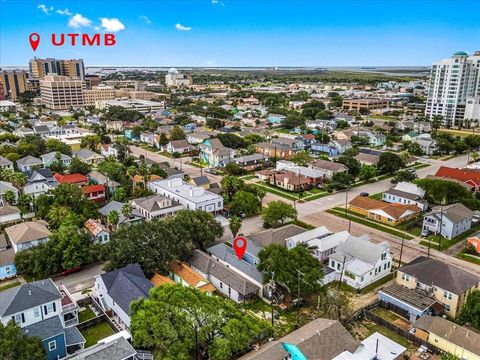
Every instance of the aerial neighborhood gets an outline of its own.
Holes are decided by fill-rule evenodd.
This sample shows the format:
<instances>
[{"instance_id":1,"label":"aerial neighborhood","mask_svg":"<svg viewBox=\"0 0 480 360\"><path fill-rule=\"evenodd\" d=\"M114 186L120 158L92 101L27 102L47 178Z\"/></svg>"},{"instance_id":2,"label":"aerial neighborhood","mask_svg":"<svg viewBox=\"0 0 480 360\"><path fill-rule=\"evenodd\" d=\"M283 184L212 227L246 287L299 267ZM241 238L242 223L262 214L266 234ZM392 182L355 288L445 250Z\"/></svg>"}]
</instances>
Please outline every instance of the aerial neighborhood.
<instances>
[{"instance_id":1,"label":"aerial neighborhood","mask_svg":"<svg viewBox=\"0 0 480 360\"><path fill-rule=\"evenodd\" d=\"M244 70L106 67L89 65L81 59L31 58L26 69L0 69L0 340L18 344L12 359L143 359L342 360L451 359L480 360L480 136L474 132L480 125L480 51L471 54L460 51L415 73L268 68ZM443 92L459 87L463 84L448 101Z\"/></svg>"}]
</instances>

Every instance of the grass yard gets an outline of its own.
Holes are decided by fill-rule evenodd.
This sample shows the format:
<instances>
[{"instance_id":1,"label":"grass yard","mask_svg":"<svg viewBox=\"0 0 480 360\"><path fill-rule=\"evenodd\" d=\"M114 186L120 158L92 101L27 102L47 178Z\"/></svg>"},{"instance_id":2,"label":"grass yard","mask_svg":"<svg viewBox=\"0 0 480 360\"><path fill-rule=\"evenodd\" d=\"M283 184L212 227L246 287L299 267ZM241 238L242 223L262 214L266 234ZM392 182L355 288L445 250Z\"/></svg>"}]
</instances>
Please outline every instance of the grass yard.
<instances>
[{"instance_id":1,"label":"grass yard","mask_svg":"<svg viewBox=\"0 0 480 360\"><path fill-rule=\"evenodd\" d=\"M97 324L88 328L81 330L81 332L86 341L85 346L86 348L95 345L98 341L114 334L114 332L107 322L103 322L98 324Z\"/></svg>"},{"instance_id":2,"label":"grass yard","mask_svg":"<svg viewBox=\"0 0 480 360\"><path fill-rule=\"evenodd\" d=\"M447 250L447 249L461 241L463 241L471 235L479 231L480 230L480 226L476 226L465 232L450 240L446 239L442 237L439 242L439 236L435 235L429 235L424 240L419 243L428 247L429 245L429 239L431 247L441 251ZM440 246L438 245L440 241Z\"/></svg>"},{"instance_id":3,"label":"grass yard","mask_svg":"<svg viewBox=\"0 0 480 360\"><path fill-rule=\"evenodd\" d=\"M256 178L256 176L254 175L244 175L246 176L242 176L239 178L246 181L247 180L251 180Z\"/></svg>"},{"instance_id":4,"label":"grass yard","mask_svg":"<svg viewBox=\"0 0 480 360\"><path fill-rule=\"evenodd\" d=\"M316 228L316 227L312 225L299 220L294 220L288 223L289 224L293 224L301 227L308 230L312 230Z\"/></svg>"},{"instance_id":5,"label":"grass yard","mask_svg":"<svg viewBox=\"0 0 480 360\"><path fill-rule=\"evenodd\" d=\"M373 313L382 318L392 323L397 320L401 318L401 317L393 312L383 308L379 307L373 310Z\"/></svg>"},{"instance_id":6,"label":"grass yard","mask_svg":"<svg viewBox=\"0 0 480 360\"><path fill-rule=\"evenodd\" d=\"M298 196L295 196L290 194L286 192L273 187L264 183L255 183L254 186L260 187L273 194L280 196L289 200L298 200Z\"/></svg>"},{"instance_id":7,"label":"grass yard","mask_svg":"<svg viewBox=\"0 0 480 360\"><path fill-rule=\"evenodd\" d=\"M480 257L470 254L465 253L465 250L462 250L462 251L457 257L461 259L477 265L480 265Z\"/></svg>"},{"instance_id":8,"label":"grass yard","mask_svg":"<svg viewBox=\"0 0 480 360\"><path fill-rule=\"evenodd\" d=\"M87 305L86 309L79 312L79 323L89 320L96 317L96 316L92 309L88 306Z\"/></svg>"},{"instance_id":9,"label":"grass yard","mask_svg":"<svg viewBox=\"0 0 480 360\"><path fill-rule=\"evenodd\" d=\"M17 286L20 285L20 282L18 281L14 282L13 282L6 285L1 285L1 282L0 285L0 291L3 291Z\"/></svg>"},{"instance_id":10,"label":"grass yard","mask_svg":"<svg viewBox=\"0 0 480 360\"><path fill-rule=\"evenodd\" d=\"M379 193L377 193L369 196L369 198L377 200L381 200L382 198L383 193L381 192Z\"/></svg>"}]
</instances>

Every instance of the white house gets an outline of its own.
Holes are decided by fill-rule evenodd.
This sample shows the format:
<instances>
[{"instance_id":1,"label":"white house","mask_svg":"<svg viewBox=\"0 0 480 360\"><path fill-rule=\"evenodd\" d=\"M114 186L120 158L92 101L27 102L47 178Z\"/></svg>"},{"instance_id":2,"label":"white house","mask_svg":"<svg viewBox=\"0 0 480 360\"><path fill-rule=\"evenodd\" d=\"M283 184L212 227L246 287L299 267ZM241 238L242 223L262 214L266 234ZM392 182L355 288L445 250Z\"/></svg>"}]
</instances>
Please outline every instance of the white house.
<instances>
[{"instance_id":1,"label":"white house","mask_svg":"<svg viewBox=\"0 0 480 360\"><path fill-rule=\"evenodd\" d=\"M422 234L426 235L430 233L436 234L440 233L443 238L452 239L470 229L472 224L473 212L461 203L451 204L452 205L434 207L431 212L424 217L423 221Z\"/></svg>"},{"instance_id":2,"label":"white house","mask_svg":"<svg viewBox=\"0 0 480 360\"><path fill-rule=\"evenodd\" d=\"M113 156L111 157L117 158L118 154L118 150L111 144L103 144L100 149L101 155L102 155L106 157Z\"/></svg>"},{"instance_id":3,"label":"white house","mask_svg":"<svg viewBox=\"0 0 480 360\"><path fill-rule=\"evenodd\" d=\"M70 156L56 152L51 152L40 156L44 167L49 167L54 163L58 161L60 161L65 168L69 166L71 161L72 160Z\"/></svg>"},{"instance_id":4,"label":"white house","mask_svg":"<svg viewBox=\"0 0 480 360\"><path fill-rule=\"evenodd\" d=\"M74 157L75 157L90 165L94 165L103 161L105 158L103 155L99 154L88 149L80 149L80 150L74 153Z\"/></svg>"},{"instance_id":5,"label":"white house","mask_svg":"<svg viewBox=\"0 0 480 360\"><path fill-rule=\"evenodd\" d=\"M160 180L149 182L149 188L157 194L165 196L174 200L184 206L185 208L193 210L203 210L207 212L215 212L223 210L223 197L206 190L201 187L196 187L183 181L182 179L174 178L175 179Z\"/></svg>"},{"instance_id":6,"label":"white house","mask_svg":"<svg viewBox=\"0 0 480 360\"><path fill-rule=\"evenodd\" d=\"M191 152L193 150L193 146L189 144L186 140L176 140L174 141L169 141L169 142L164 148L164 150L171 154L177 153L182 154Z\"/></svg>"},{"instance_id":7,"label":"white house","mask_svg":"<svg viewBox=\"0 0 480 360\"><path fill-rule=\"evenodd\" d=\"M390 246L387 241L377 244L369 241L368 236L361 237L349 236L346 240L338 244L335 253L329 256L328 268L337 274L337 279L342 278L342 281L356 289L361 289L391 273L392 257L389 250Z\"/></svg>"},{"instance_id":8,"label":"white house","mask_svg":"<svg viewBox=\"0 0 480 360\"><path fill-rule=\"evenodd\" d=\"M7 236L11 243L15 253L24 250L37 246L48 241L51 234L46 225L46 222L42 220L36 221L30 221L21 223L5 228L5 232Z\"/></svg>"},{"instance_id":9,"label":"white house","mask_svg":"<svg viewBox=\"0 0 480 360\"><path fill-rule=\"evenodd\" d=\"M92 239L95 243L103 244L109 242L110 238L110 232L103 224L96 220L92 219L88 219L85 223L84 225L90 235Z\"/></svg>"},{"instance_id":10,"label":"white house","mask_svg":"<svg viewBox=\"0 0 480 360\"><path fill-rule=\"evenodd\" d=\"M35 198L43 194L59 185L58 181L54 178L49 168L34 170L27 182L23 188L23 192Z\"/></svg>"},{"instance_id":11,"label":"white house","mask_svg":"<svg viewBox=\"0 0 480 360\"><path fill-rule=\"evenodd\" d=\"M17 207L13 206L9 206L7 205L5 206L1 206L0 209L0 224L12 223L21 219L21 215L20 211Z\"/></svg>"},{"instance_id":12,"label":"white house","mask_svg":"<svg viewBox=\"0 0 480 360\"><path fill-rule=\"evenodd\" d=\"M16 165L17 163L17 169L22 172L28 174L32 172L35 168L39 168L42 167L43 163L41 159L29 155L27 156L22 158L18 160L17 159Z\"/></svg>"},{"instance_id":13,"label":"white house","mask_svg":"<svg viewBox=\"0 0 480 360\"><path fill-rule=\"evenodd\" d=\"M428 202L424 198L425 194L425 190L422 189L415 184L408 182L400 182L382 194L382 200L389 203L393 203L407 205L415 205L423 211L427 210L428 206Z\"/></svg>"},{"instance_id":14,"label":"white house","mask_svg":"<svg viewBox=\"0 0 480 360\"><path fill-rule=\"evenodd\" d=\"M172 216L178 211L184 209L184 206L169 197L156 194L132 200L131 204L133 208L137 209L139 213L149 220L161 217Z\"/></svg>"},{"instance_id":15,"label":"white house","mask_svg":"<svg viewBox=\"0 0 480 360\"><path fill-rule=\"evenodd\" d=\"M19 194L19 192L17 188L13 186L11 182L1 181L0 182L0 204L5 204L4 197L4 196L7 191L10 191L14 193L15 197L15 202L17 201Z\"/></svg>"},{"instance_id":16,"label":"white house","mask_svg":"<svg viewBox=\"0 0 480 360\"><path fill-rule=\"evenodd\" d=\"M14 170L13 163L13 162L4 157L0 156L0 169L7 169Z\"/></svg>"}]
</instances>

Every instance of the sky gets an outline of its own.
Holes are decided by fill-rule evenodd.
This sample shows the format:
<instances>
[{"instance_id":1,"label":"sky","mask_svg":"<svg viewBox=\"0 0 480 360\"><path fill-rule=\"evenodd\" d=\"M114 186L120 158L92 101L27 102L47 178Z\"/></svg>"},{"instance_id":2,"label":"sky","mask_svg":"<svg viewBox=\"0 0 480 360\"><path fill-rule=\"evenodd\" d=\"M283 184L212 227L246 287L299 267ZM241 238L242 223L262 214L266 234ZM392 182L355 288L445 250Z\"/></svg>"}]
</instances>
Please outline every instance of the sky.
<instances>
[{"instance_id":1,"label":"sky","mask_svg":"<svg viewBox=\"0 0 480 360\"><path fill-rule=\"evenodd\" d=\"M78 0L74 1L46 0L0 0L0 65L26 66L31 57L83 58L86 65L171 66L351 66L428 66L434 61L445 58L460 50L471 52L480 49L480 0L474 0L334 0L135 0ZM50 44L51 34L72 33L115 33L117 44L111 47L54 46ZM33 32L40 33L41 40L36 53L30 48L29 35Z\"/></svg>"}]
</instances>

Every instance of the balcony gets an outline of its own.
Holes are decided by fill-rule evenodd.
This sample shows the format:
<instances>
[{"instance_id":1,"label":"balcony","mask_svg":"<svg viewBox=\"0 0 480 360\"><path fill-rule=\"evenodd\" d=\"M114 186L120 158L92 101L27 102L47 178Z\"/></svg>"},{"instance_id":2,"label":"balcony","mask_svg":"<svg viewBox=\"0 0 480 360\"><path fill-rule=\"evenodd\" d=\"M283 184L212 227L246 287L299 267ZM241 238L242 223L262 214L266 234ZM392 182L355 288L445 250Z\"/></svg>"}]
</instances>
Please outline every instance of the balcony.
<instances>
[{"instance_id":1,"label":"balcony","mask_svg":"<svg viewBox=\"0 0 480 360\"><path fill-rule=\"evenodd\" d=\"M72 311L78 309L78 306L76 302L65 286L59 284L58 289L62 296L61 302L62 306L62 313L64 313Z\"/></svg>"}]
</instances>

